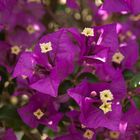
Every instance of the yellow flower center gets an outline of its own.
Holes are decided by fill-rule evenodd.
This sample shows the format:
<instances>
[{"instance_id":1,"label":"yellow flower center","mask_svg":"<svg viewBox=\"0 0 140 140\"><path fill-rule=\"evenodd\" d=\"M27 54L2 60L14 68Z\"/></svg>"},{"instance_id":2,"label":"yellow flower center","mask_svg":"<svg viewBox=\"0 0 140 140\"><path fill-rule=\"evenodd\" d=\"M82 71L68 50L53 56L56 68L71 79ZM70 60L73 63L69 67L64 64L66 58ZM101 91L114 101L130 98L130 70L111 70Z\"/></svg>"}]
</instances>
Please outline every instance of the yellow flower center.
<instances>
[{"instance_id":1,"label":"yellow flower center","mask_svg":"<svg viewBox=\"0 0 140 140\"><path fill-rule=\"evenodd\" d=\"M35 33L36 30L35 29L33 25L28 25L26 29L29 34L31 34Z\"/></svg>"},{"instance_id":2,"label":"yellow flower center","mask_svg":"<svg viewBox=\"0 0 140 140\"><path fill-rule=\"evenodd\" d=\"M41 119L44 115L44 113L40 110L42 109L38 109L33 113L34 115L37 119Z\"/></svg>"},{"instance_id":3,"label":"yellow flower center","mask_svg":"<svg viewBox=\"0 0 140 140\"><path fill-rule=\"evenodd\" d=\"M88 129L87 129L83 135L84 138L91 140L93 138L94 132Z\"/></svg>"},{"instance_id":4,"label":"yellow flower center","mask_svg":"<svg viewBox=\"0 0 140 140\"><path fill-rule=\"evenodd\" d=\"M105 114L109 112L112 111L112 103L110 102L105 102L99 107L104 113Z\"/></svg>"},{"instance_id":5,"label":"yellow flower center","mask_svg":"<svg viewBox=\"0 0 140 140\"><path fill-rule=\"evenodd\" d=\"M110 101L114 99L113 95L110 90L104 90L100 92L100 99L103 101L101 102L105 102Z\"/></svg>"},{"instance_id":6,"label":"yellow flower center","mask_svg":"<svg viewBox=\"0 0 140 140\"><path fill-rule=\"evenodd\" d=\"M118 139L120 135L120 133L116 131L110 131L110 133L109 134L111 139Z\"/></svg>"},{"instance_id":7,"label":"yellow flower center","mask_svg":"<svg viewBox=\"0 0 140 140\"><path fill-rule=\"evenodd\" d=\"M46 53L52 50L52 46L51 42L47 42L49 43L40 43L41 52L44 53Z\"/></svg>"},{"instance_id":8,"label":"yellow flower center","mask_svg":"<svg viewBox=\"0 0 140 140\"><path fill-rule=\"evenodd\" d=\"M20 53L21 49L17 46L13 46L11 49L11 53L17 55Z\"/></svg>"},{"instance_id":9,"label":"yellow flower center","mask_svg":"<svg viewBox=\"0 0 140 140\"><path fill-rule=\"evenodd\" d=\"M84 29L81 34L82 34L88 37L89 36L94 36L94 32L93 28L84 28Z\"/></svg>"},{"instance_id":10,"label":"yellow flower center","mask_svg":"<svg viewBox=\"0 0 140 140\"><path fill-rule=\"evenodd\" d=\"M114 62L118 64L119 64L123 61L124 57L124 55L122 53L118 52L114 54L112 58L112 62Z\"/></svg>"}]
</instances>

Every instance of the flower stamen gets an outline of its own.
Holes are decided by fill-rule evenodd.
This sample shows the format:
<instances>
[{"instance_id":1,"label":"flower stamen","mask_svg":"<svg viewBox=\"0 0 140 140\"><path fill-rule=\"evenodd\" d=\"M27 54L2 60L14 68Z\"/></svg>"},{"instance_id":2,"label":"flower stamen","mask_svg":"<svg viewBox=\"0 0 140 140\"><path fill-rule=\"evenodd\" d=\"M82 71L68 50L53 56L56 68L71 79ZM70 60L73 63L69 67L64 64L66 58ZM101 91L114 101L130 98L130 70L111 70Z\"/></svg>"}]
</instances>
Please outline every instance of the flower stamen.
<instances>
[{"instance_id":1,"label":"flower stamen","mask_svg":"<svg viewBox=\"0 0 140 140\"><path fill-rule=\"evenodd\" d=\"M100 92L100 99L103 101L101 102L105 102L110 101L114 99L113 95L110 90L104 90Z\"/></svg>"},{"instance_id":2,"label":"flower stamen","mask_svg":"<svg viewBox=\"0 0 140 140\"><path fill-rule=\"evenodd\" d=\"M122 64L121 63L124 59L124 55L122 53L118 52L117 52L113 55L112 60L112 62L114 62L118 64Z\"/></svg>"},{"instance_id":3,"label":"flower stamen","mask_svg":"<svg viewBox=\"0 0 140 140\"><path fill-rule=\"evenodd\" d=\"M120 133L116 131L110 131L110 133L109 134L111 139L118 139L120 135Z\"/></svg>"},{"instance_id":4,"label":"flower stamen","mask_svg":"<svg viewBox=\"0 0 140 140\"><path fill-rule=\"evenodd\" d=\"M107 103L109 102L105 102L99 107L104 113L105 114L109 112L112 111L112 103L111 102Z\"/></svg>"},{"instance_id":5,"label":"flower stamen","mask_svg":"<svg viewBox=\"0 0 140 140\"><path fill-rule=\"evenodd\" d=\"M11 53L17 55L21 52L21 49L17 46L16 45L11 48Z\"/></svg>"},{"instance_id":6,"label":"flower stamen","mask_svg":"<svg viewBox=\"0 0 140 140\"><path fill-rule=\"evenodd\" d=\"M46 53L52 50L52 43L50 42L46 42L48 43L40 43L41 52L44 53Z\"/></svg>"},{"instance_id":7,"label":"flower stamen","mask_svg":"<svg viewBox=\"0 0 140 140\"><path fill-rule=\"evenodd\" d=\"M91 140L93 138L94 132L88 129L87 129L83 135L83 137L89 139L87 140Z\"/></svg>"},{"instance_id":8,"label":"flower stamen","mask_svg":"<svg viewBox=\"0 0 140 140\"><path fill-rule=\"evenodd\" d=\"M81 34L82 34L88 37L89 36L94 36L94 32L93 28L84 28L84 29Z\"/></svg>"},{"instance_id":9,"label":"flower stamen","mask_svg":"<svg viewBox=\"0 0 140 140\"><path fill-rule=\"evenodd\" d=\"M37 119L41 119L44 115L44 113L40 110L42 109L38 109L33 113L34 115Z\"/></svg>"},{"instance_id":10,"label":"flower stamen","mask_svg":"<svg viewBox=\"0 0 140 140\"><path fill-rule=\"evenodd\" d=\"M35 29L33 25L28 25L26 29L29 34L31 34L35 33L36 30Z\"/></svg>"}]
</instances>

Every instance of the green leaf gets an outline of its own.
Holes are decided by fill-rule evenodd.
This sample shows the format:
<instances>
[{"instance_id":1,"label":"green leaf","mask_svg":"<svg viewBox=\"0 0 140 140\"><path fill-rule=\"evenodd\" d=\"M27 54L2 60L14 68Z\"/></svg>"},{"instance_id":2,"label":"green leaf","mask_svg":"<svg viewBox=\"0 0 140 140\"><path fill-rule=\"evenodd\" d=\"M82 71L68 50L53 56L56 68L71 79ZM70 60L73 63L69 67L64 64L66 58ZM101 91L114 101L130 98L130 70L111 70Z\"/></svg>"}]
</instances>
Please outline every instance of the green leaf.
<instances>
[{"instance_id":1,"label":"green leaf","mask_svg":"<svg viewBox=\"0 0 140 140\"><path fill-rule=\"evenodd\" d=\"M73 86L73 83L69 80L64 80L60 85L58 89L60 95L64 94L68 91L66 90L70 88Z\"/></svg>"},{"instance_id":2,"label":"green leaf","mask_svg":"<svg viewBox=\"0 0 140 140\"><path fill-rule=\"evenodd\" d=\"M55 134L53 130L48 128L49 127L45 127L43 131L43 133L46 133L49 137L50 139L50 137L53 138L55 137Z\"/></svg>"},{"instance_id":3,"label":"green leaf","mask_svg":"<svg viewBox=\"0 0 140 140\"><path fill-rule=\"evenodd\" d=\"M50 129L48 129L47 133L49 137L54 137L55 135L54 136L54 131Z\"/></svg>"},{"instance_id":4,"label":"green leaf","mask_svg":"<svg viewBox=\"0 0 140 140\"><path fill-rule=\"evenodd\" d=\"M79 82L83 80L84 79L86 79L90 82L97 82L98 80L98 78L94 75L92 73L86 72L84 73L82 73L78 78L78 80Z\"/></svg>"},{"instance_id":5,"label":"green leaf","mask_svg":"<svg viewBox=\"0 0 140 140\"><path fill-rule=\"evenodd\" d=\"M14 91L16 86L16 81L17 80L13 79L5 90L10 94L13 94Z\"/></svg>"},{"instance_id":6,"label":"green leaf","mask_svg":"<svg viewBox=\"0 0 140 140\"><path fill-rule=\"evenodd\" d=\"M1 79L0 84L0 92L1 94L4 88L4 84L8 79L8 74L5 67L1 66L0 67L0 75Z\"/></svg>"},{"instance_id":7,"label":"green leaf","mask_svg":"<svg viewBox=\"0 0 140 140\"><path fill-rule=\"evenodd\" d=\"M4 31L0 31L0 40L5 40L5 31L3 30Z\"/></svg>"},{"instance_id":8,"label":"green leaf","mask_svg":"<svg viewBox=\"0 0 140 140\"><path fill-rule=\"evenodd\" d=\"M21 140L31 140L25 135L24 134Z\"/></svg>"},{"instance_id":9,"label":"green leaf","mask_svg":"<svg viewBox=\"0 0 140 140\"><path fill-rule=\"evenodd\" d=\"M19 116L17 112L17 108L11 105L5 105L7 106L2 106L4 107L0 108L0 121L3 121L6 126L14 129L18 131L22 128L21 127L25 129L29 129L28 128L22 121Z\"/></svg>"},{"instance_id":10,"label":"green leaf","mask_svg":"<svg viewBox=\"0 0 140 140\"><path fill-rule=\"evenodd\" d=\"M131 105L130 101L127 99L125 99L122 104L123 109L122 107L123 112L127 112L129 108Z\"/></svg>"},{"instance_id":11,"label":"green leaf","mask_svg":"<svg viewBox=\"0 0 140 140\"><path fill-rule=\"evenodd\" d=\"M129 70L125 70L124 72L123 70L123 75L126 80L128 80L132 78L133 78L134 74L133 72Z\"/></svg>"},{"instance_id":12,"label":"green leaf","mask_svg":"<svg viewBox=\"0 0 140 140\"><path fill-rule=\"evenodd\" d=\"M134 96L133 99L137 108L140 109L140 96Z\"/></svg>"},{"instance_id":13,"label":"green leaf","mask_svg":"<svg viewBox=\"0 0 140 140\"><path fill-rule=\"evenodd\" d=\"M136 68L139 72L140 68L140 59L138 59L136 64L135 65ZM140 51L140 50L139 49L139 51Z\"/></svg>"},{"instance_id":14,"label":"green leaf","mask_svg":"<svg viewBox=\"0 0 140 140\"><path fill-rule=\"evenodd\" d=\"M132 79L131 79L129 84L130 88L135 88L140 87L140 74L136 74L135 77L134 75Z\"/></svg>"},{"instance_id":15,"label":"green leaf","mask_svg":"<svg viewBox=\"0 0 140 140\"><path fill-rule=\"evenodd\" d=\"M65 12L65 10L66 6L64 5L57 5L57 11L61 11Z\"/></svg>"}]
</instances>

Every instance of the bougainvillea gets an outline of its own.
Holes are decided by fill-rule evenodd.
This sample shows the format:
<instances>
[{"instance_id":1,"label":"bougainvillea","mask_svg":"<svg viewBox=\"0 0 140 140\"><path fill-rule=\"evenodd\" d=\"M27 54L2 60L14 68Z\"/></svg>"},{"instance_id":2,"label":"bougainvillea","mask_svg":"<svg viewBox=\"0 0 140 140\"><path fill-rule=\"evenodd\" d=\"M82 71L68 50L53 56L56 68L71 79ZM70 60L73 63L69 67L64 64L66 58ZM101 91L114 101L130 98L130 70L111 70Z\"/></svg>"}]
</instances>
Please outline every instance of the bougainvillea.
<instances>
[{"instance_id":1,"label":"bougainvillea","mask_svg":"<svg viewBox=\"0 0 140 140\"><path fill-rule=\"evenodd\" d=\"M140 0L0 0L0 140L140 140L140 62L139 57L140 37Z\"/></svg>"}]
</instances>

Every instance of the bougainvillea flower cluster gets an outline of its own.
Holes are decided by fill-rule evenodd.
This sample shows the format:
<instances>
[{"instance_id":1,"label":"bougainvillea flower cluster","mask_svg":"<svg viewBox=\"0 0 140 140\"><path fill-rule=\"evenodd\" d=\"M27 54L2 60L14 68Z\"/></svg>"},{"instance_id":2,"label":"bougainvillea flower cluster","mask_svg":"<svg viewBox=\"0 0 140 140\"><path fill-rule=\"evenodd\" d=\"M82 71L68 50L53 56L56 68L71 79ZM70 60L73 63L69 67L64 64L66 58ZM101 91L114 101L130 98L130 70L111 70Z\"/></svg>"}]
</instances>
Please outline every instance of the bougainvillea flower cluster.
<instances>
[{"instance_id":1,"label":"bougainvillea flower cluster","mask_svg":"<svg viewBox=\"0 0 140 140\"><path fill-rule=\"evenodd\" d=\"M48 0L0 0L0 139L3 140L140 140L140 63L139 57L140 37L140 0L72 0L58 0L54 1Z\"/></svg>"}]
</instances>

